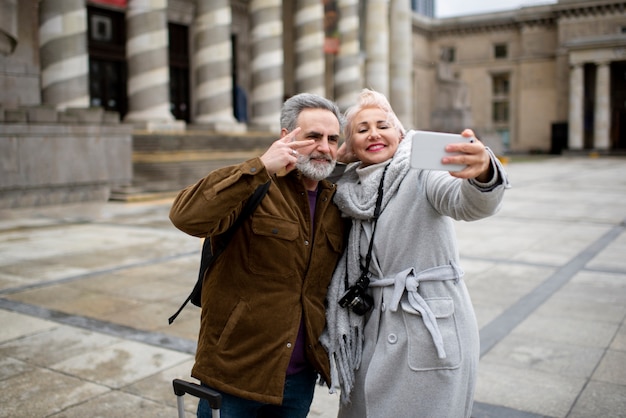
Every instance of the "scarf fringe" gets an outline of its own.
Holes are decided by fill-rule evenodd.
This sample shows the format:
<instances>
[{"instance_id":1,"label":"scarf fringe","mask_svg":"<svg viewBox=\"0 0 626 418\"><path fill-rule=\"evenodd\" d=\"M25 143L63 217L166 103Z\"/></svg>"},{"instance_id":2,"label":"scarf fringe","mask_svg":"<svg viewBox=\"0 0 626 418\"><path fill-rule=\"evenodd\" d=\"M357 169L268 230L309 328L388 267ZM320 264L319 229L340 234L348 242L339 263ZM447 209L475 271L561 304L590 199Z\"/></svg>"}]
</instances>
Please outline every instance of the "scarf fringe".
<instances>
[{"instance_id":1,"label":"scarf fringe","mask_svg":"<svg viewBox=\"0 0 626 418\"><path fill-rule=\"evenodd\" d=\"M332 354L333 364L331 375L331 379L339 383L341 388L340 399L342 404L346 404L350 402L350 394L354 386L355 376L354 371L359 369L362 358L363 336L358 327L351 327L349 336L343 335L338 339L337 350Z\"/></svg>"}]
</instances>

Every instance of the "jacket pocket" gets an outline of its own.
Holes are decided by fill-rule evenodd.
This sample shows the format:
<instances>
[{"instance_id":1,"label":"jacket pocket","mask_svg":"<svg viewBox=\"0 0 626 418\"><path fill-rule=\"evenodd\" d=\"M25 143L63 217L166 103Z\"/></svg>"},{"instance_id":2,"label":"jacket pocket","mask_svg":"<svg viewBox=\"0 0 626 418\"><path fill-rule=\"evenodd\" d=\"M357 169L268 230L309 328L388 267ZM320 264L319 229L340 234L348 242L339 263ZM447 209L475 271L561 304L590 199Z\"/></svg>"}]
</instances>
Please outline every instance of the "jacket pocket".
<instances>
[{"instance_id":1,"label":"jacket pocket","mask_svg":"<svg viewBox=\"0 0 626 418\"><path fill-rule=\"evenodd\" d=\"M218 346L223 347L227 346L229 340L231 335L235 330L240 320L248 310L246 303L240 301L235 307L228 319L219 337Z\"/></svg>"},{"instance_id":2,"label":"jacket pocket","mask_svg":"<svg viewBox=\"0 0 626 418\"><path fill-rule=\"evenodd\" d=\"M327 238L329 244L329 248L334 252L340 254L343 249L343 236L335 231L326 229L324 232Z\"/></svg>"},{"instance_id":3,"label":"jacket pocket","mask_svg":"<svg viewBox=\"0 0 626 418\"><path fill-rule=\"evenodd\" d=\"M408 338L408 364L410 369L416 371L422 371L442 369L454 369L460 366L462 359L462 354L458 329L454 311L454 301L448 297L424 299L436 318L436 322L443 340L443 346L446 354L446 358L438 358L437 351L431 334L427 328L420 313L416 310L404 299L401 303Z\"/></svg>"},{"instance_id":4,"label":"jacket pocket","mask_svg":"<svg viewBox=\"0 0 626 418\"><path fill-rule=\"evenodd\" d=\"M255 215L252 219L251 225L253 234L249 243L248 264L251 272L262 275L270 275L276 277L294 275L295 265L296 261L294 255L297 251L297 240L300 234L299 224L295 221L279 217L263 215L261 216Z\"/></svg>"}]
</instances>

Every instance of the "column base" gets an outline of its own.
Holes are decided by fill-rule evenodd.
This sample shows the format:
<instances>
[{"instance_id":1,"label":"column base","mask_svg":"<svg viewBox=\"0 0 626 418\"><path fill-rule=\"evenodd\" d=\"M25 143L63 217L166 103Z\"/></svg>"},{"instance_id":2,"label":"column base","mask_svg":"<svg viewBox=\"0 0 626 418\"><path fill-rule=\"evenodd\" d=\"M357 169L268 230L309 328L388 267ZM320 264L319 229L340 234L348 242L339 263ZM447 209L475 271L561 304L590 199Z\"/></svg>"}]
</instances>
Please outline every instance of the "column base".
<instances>
[{"instance_id":1,"label":"column base","mask_svg":"<svg viewBox=\"0 0 626 418\"><path fill-rule=\"evenodd\" d=\"M136 130L144 130L150 132L182 132L186 131L186 122L182 120L178 120L166 121L163 120L159 121L134 121L130 122Z\"/></svg>"},{"instance_id":2,"label":"column base","mask_svg":"<svg viewBox=\"0 0 626 418\"><path fill-rule=\"evenodd\" d=\"M244 133L248 130L246 124L234 121L216 121L208 122L196 121L193 126L201 129L205 129L216 132L237 133Z\"/></svg>"}]
</instances>

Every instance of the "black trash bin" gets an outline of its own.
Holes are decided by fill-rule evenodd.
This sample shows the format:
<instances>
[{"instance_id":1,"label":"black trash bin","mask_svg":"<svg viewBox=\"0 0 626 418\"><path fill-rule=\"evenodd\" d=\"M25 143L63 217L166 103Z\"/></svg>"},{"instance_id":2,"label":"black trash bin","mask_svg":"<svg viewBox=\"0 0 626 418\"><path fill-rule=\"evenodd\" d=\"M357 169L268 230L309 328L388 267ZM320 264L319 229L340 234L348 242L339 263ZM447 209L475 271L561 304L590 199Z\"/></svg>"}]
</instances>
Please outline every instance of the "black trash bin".
<instances>
[{"instance_id":1,"label":"black trash bin","mask_svg":"<svg viewBox=\"0 0 626 418\"><path fill-rule=\"evenodd\" d=\"M551 148L550 153L560 155L564 149L567 149L568 137L568 122L556 122L552 123L551 130Z\"/></svg>"}]
</instances>

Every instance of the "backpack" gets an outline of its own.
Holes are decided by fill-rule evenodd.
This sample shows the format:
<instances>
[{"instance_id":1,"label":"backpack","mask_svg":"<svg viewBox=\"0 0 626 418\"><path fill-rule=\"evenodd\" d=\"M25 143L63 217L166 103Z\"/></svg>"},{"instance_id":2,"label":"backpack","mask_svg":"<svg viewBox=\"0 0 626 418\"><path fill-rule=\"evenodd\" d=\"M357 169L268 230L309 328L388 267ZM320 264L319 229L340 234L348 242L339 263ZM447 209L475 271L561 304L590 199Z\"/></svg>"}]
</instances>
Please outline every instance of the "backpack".
<instances>
[{"instance_id":1,"label":"backpack","mask_svg":"<svg viewBox=\"0 0 626 418\"><path fill-rule=\"evenodd\" d=\"M238 218L228 230L224 234L219 246L215 249L215 253L211 253L211 242L210 237L205 238L202 249L200 266L197 280L190 294L180 307L168 320L171 325L180 313L189 302L196 306L201 307L201 302L202 286L205 274L213 262L224 250L237 229L241 226L245 219L249 217L263 199L269 189L271 180L257 187L257 188L248 200Z\"/></svg>"}]
</instances>

